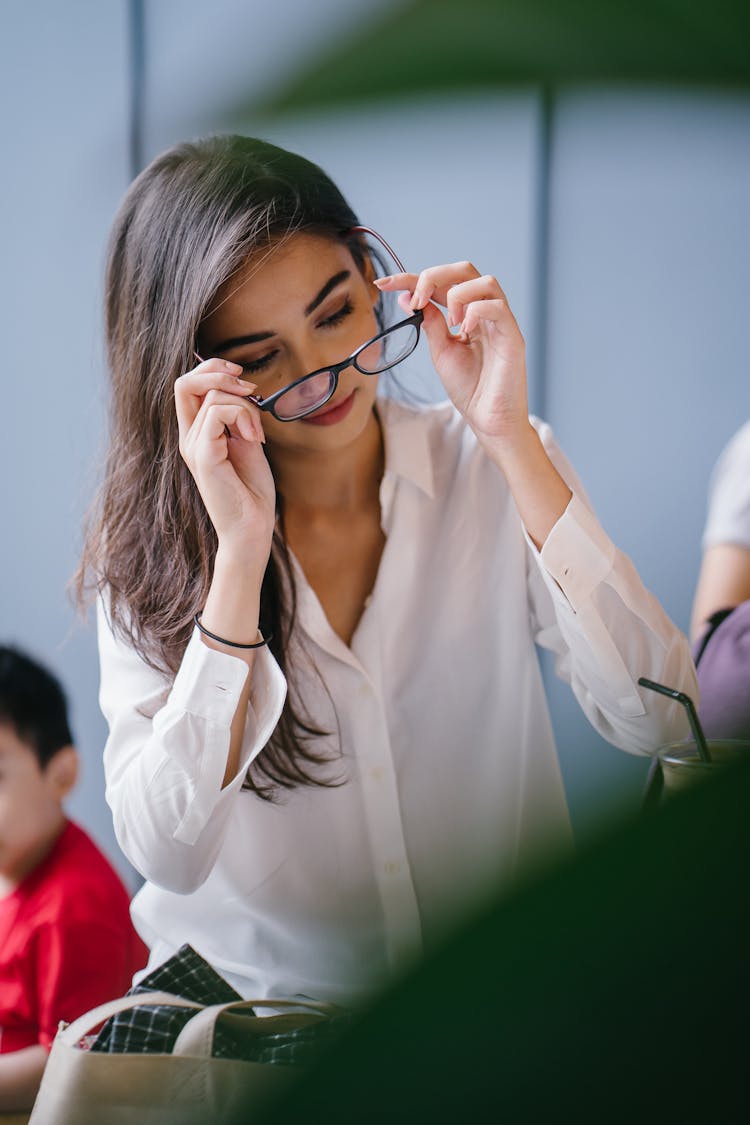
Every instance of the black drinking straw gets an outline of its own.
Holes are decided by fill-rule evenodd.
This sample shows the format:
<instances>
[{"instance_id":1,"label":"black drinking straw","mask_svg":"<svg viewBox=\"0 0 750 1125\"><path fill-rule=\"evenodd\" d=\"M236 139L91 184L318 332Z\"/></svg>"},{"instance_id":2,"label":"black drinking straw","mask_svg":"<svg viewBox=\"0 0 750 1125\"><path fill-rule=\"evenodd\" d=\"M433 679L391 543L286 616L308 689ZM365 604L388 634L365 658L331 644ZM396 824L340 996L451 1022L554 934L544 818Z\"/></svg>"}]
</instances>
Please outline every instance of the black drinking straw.
<instances>
[{"instance_id":1,"label":"black drinking straw","mask_svg":"<svg viewBox=\"0 0 750 1125\"><path fill-rule=\"evenodd\" d=\"M642 677L638 681L639 685L679 701L686 709L690 725L698 750L700 758L704 763L711 763L712 760L704 733L701 726L692 700L684 693Z\"/></svg>"}]
</instances>

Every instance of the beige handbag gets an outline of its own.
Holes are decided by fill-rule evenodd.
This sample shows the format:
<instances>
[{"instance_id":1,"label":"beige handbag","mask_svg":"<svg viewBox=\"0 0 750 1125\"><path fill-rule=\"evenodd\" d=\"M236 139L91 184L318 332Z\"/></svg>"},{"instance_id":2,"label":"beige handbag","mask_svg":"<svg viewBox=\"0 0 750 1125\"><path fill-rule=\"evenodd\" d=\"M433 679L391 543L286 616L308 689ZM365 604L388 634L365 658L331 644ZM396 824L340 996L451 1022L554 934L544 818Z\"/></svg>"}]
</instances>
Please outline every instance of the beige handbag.
<instances>
[{"instance_id":1,"label":"beige handbag","mask_svg":"<svg viewBox=\"0 0 750 1125\"><path fill-rule=\"evenodd\" d=\"M341 1009L316 1001L278 1000L246 1000L204 1007L168 993L140 993L114 1000L92 1010L57 1032L28 1125L122 1125L131 1121L143 1125L208 1125L241 1119L291 1082L298 1067L212 1057L211 1052L216 1021L228 1022L242 1037L294 1030L329 1018ZM109 1017L133 1007L152 1004L191 1008L197 1012L181 1030L171 1054L91 1052L79 1046L80 1040ZM251 1008L296 1009L282 1014L257 1017Z\"/></svg>"}]
</instances>

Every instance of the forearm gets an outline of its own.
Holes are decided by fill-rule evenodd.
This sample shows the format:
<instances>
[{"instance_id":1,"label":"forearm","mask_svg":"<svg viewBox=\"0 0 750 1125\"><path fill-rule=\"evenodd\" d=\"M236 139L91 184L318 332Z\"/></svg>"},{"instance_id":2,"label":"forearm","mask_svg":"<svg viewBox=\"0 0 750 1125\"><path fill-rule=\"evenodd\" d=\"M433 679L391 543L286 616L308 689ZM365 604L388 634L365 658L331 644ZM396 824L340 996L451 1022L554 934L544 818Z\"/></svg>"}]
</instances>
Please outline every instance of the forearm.
<instances>
[{"instance_id":1,"label":"forearm","mask_svg":"<svg viewBox=\"0 0 750 1125\"><path fill-rule=\"evenodd\" d=\"M32 1107L37 1094L48 1055L46 1048L38 1044L21 1050L0 1055L0 1112L25 1111Z\"/></svg>"},{"instance_id":2,"label":"forearm","mask_svg":"<svg viewBox=\"0 0 750 1125\"><path fill-rule=\"evenodd\" d=\"M547 540L529 573L530 595L538 642L557 654L557 672L570 683L589 719L605 738L624 749L649 753L662 743L676 740L689 732L681 706L638 687L641 675L684 691L697 701L695 674L686 637L673 624L652 594L645 588L630 559L615 548L580 495L579 486L571 469L562 467L575 490L574 497Z\"/></svg>"},{"instance_id":3,"label":"forearm","mask_svg":"<svg viewBox=\"0 0 750 1125\"><path fill-rule=\"evenodd\" d=\"M259 565L245 559L241 551L228 547L220 548L217 553L211 586L201 617L201 622L210 632L242 645L259 641L258 629L260 610L260 595L263 573ZM242 660L248 666L248 674L232 721L230 743L222 785L223 789L237 773L241 757L246 720L252 670L256 654L256 649L245 649L223 644L203 634L200 639L208 647Z\"/></svg>"},{"instance_id":4,"label":"forearm","mask_svg":"<svg viewBox=\"0 0 750 1125\"><path fill-rule=\"evenodd\" d=\"M551 530L566 510L572 496L572 492L550 459L537 432L530 422L511 440L484 438L480 440L487 454L503 473L507 481L526 531L538 549L542 548Z\"/></svg>"}]
</instances>

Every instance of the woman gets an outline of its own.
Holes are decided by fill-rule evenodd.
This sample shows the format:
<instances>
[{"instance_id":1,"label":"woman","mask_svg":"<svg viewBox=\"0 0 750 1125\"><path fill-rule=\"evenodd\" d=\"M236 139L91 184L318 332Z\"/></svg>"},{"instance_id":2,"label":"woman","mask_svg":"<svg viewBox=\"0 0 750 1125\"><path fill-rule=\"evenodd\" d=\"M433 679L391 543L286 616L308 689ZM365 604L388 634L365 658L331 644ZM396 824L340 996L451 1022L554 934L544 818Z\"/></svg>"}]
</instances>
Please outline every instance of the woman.
<instances>
[{"instance_id":1,"label":"woman","mask_svg":"<svg viewBox=\"0 0 750 1125\"><path fill-rule=\"evenodd\" d=\"M147 880L132 909L155 965L187 940L245 996L305 995L349 1003L408 963L479 898L508 879L535 846L562 847L569 831L565 801L534 645L549 647L593 724L610 741L640 754L687 732L680 708L635 686L642 674L692 693L695 683L687 644L598 525L549 428L528 418L523 341L498 282L466 263L376 277L378 262L346 201L319 167L270 145L236 136L176 147L155 160L131 186L114 225L107 276L107 329L113 388L112 444L97 522L91 528L84 565L100 589L101 704L111 728L105 755L108 794L121 847ZM411 350L420 324L451 402L420 410L378 396L377 370ZM397 346L373 336L404 321Z\"/></svg>"}]
</instances>

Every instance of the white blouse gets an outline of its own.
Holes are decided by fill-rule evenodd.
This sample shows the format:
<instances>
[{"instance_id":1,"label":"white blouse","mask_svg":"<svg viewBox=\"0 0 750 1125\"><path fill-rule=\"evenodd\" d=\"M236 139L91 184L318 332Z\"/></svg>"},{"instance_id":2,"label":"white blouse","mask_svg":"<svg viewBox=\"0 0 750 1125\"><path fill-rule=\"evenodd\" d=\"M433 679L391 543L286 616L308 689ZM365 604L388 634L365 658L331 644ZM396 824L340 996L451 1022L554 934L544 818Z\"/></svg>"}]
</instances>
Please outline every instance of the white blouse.
<instances>
[{"instance_id":1,"label":"white blouse","mask_svg":"<svg viewBox=\"0 0 750 1125\"><path fill-rule=\"evenodd\" d=\"M703 538L703 549L720 544L733 544L750 548L750 420L736 432L720 454L711 475L708 513Z\"/></svg>"},{"instance_id":2,"label":"white blouse","mask_svg":"<svg viewBox=\"0 0 750 1125\"><path fill-rule=\"evenodd\" d=\"M230 785L221 790L232 720L247 673L243 661L208 648L195 631L173 683L153 670L111 629L100 604L101 706L111 728L104 755L108 798L121 848L147 881L133 901L133 919L156 965L188 941L245 997L306 995L351 1004L407 965L488 892L504 885L535 848L565 849L569 836L567 809L534 643L550 649L591 722L604 737L629 752L646 753L689 732L680 705L636 687L642 674L697 696L688 644L599 525L548 426L534 420L546 449L575 494L539 554L525 533L506 482L450 403L417 410L389 399L378 404L385 439L385 469L380 495L385 544L376 583L349 647L334 633L314 592L297 564L298 618L289 664L312 721L328 733L320 742L332 755L323 775L341 784L282 791L279 803L269 804L241 787L247 766L263 749L282 711L286 682L267 648L257 651L241 767Z\"/></svg>"}]
</instances>

